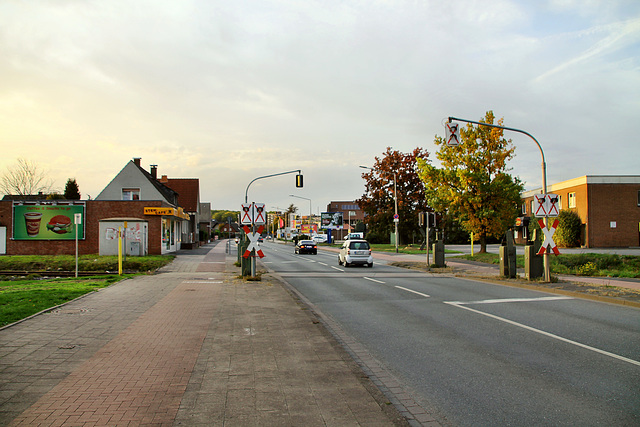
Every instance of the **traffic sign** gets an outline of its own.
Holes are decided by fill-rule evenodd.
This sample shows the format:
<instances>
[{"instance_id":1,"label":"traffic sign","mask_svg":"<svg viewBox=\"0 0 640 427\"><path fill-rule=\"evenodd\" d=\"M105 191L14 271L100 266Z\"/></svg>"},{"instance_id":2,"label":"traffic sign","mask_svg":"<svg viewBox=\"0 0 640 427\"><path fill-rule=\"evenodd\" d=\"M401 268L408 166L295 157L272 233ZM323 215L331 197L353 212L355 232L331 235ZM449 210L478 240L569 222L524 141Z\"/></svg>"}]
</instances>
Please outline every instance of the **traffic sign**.
<instances>
[{"instance_id":1,"label":"traffic sign","mask_svg":"<svg viewBox=\"0 0 640 427\"><path fill-rule=\"evenodd\" d=\"M399 215L398 214L394 214L393 218L395 219L399 219Z\"/></svg>"},{"instance_id":2,"label":"traffic sign","mask_svg":"<svg viewBox=\"0 0 640 427\"><path fill-rule=\"evenodd\" d=\"M254 203L254 224L259 225L265 224L266 222L266 218L264 210L265 204L263 203Z\"/></svg>"},{"instance_id":3,"label":"traffic sign","mask_svg":"<svg viewBox=\"0 0 640 427\"><path fill-rule=\"evenodd\" d=\"M241 224L252 224L253 222L253 203L243 203L242 205L241 218Z\"/></svg>"},{"instance_id":4,"label":"traffic sign","mask_svg":"<svg viewBox=\"0 0 640 427\"><path fill-rule=\"evenodd\" d=\"M246 249L243 255L244 258L248 258L253 250L255 250L257 254L260 258L264 258L264 254L261 250L258 244L258 239L265 228L261 225L256 232L252 232L248 226L244 226L243 228L249 241L249 244Z\"/></svg>"},{"instance_id":5,"label":"traffic sign","mask_svg":"<svg viewBox=\"0 0 640 427\"><path fill-rule=\"evenodd\" d=\"M446 144L449 146L456 146L460 144L459 125L458 123L446 123Z\"/></svg>"},{"instance_id":6,"label":"traffic sign","mask_svg":"<svg viewBox=\"0 0 640 427\"><path fill-rule=\"evenodd\" d=\"M540 249L537 255L543 255L547 251L547 247L550 247L550 249L556 256L560 254L556 244L553 240L553 235L559 223L559 219L555 219L553 223L549 229L547 229L544 223L544 220L540 219L539 218L538 222L541 227L542 231L544 235L544 240Z\"/></svg>"},{"instance_id":7,"label":"traffic sign","mask_svg":"<svg viewBox=\"0 0 640 427\"><path fill-rule=\"evenodd\" d=\"M549 216L554 217L559 215L559 197L557 194L550 193L546 194L534 194L535 204L535 216Z\"/></svg>"}]
</instances>

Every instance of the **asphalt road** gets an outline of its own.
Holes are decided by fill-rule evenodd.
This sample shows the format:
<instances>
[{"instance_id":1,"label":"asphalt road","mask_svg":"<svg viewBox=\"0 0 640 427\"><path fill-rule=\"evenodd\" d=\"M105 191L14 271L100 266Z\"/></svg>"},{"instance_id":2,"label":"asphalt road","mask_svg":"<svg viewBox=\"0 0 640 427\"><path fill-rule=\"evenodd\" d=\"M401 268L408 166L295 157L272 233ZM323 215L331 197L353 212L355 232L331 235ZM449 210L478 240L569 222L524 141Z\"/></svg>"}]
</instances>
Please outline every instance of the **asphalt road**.
<instances>
[{"instance_id":1,"label":"asphalt road","mask_svg":"<svg viewBox=\"0 0 640 427\"><path fill-rule=\"evenodd\" d=\"M337 254L321 251L316 255L295 255L291 246L266 243L261 246L266 256L262 261L301 293L325 315L330 317L394 375L413 399L446 425L640 425L640 310L632 308L492 284L405 270L378 263L372 268L337 266Z\"/></svg>"}]
</instances>

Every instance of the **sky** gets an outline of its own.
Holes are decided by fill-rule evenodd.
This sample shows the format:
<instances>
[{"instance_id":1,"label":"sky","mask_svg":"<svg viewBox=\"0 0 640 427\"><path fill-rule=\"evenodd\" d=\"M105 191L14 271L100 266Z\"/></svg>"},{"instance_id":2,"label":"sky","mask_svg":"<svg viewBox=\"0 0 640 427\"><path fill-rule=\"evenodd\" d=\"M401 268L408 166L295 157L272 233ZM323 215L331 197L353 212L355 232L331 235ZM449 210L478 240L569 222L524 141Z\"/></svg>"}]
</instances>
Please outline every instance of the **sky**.
<instances>
[{"instance_id":1,"label":"sky","mask_svg":"<svg viewBox=\"0 0 640 427\"><path fill-rule=\"evenodd\" d=\"M264 203L269 210L296 205L303 214L324 212L330 200L356 200L365 192L360 165L371 166L389 147L407 153L422 146L437 167L435 136L445 136L444 122L451 116L477 121L490 109L509 126L527 131L540 142L546 159L548 184L588 175L640 175L640 139L636 128L640 118L640 2L636 0L530 0L371 1L49 0L0 0L0 175L23 157L41 167L61 192L68 178L76 178L83 199L94 198L130 160L138 156L144 169L158 164L158 174L176 178L200 178L200 201L211 203L212 209L239 210L250 182L258 177L301 169L305 188L295 188L295 174L259 179L248 188L248 200ZM506 132L516 148L509 172L524 181L527 191L542 186L541 154L534 142L523 134Z\"/></svg>"}]
</instances>

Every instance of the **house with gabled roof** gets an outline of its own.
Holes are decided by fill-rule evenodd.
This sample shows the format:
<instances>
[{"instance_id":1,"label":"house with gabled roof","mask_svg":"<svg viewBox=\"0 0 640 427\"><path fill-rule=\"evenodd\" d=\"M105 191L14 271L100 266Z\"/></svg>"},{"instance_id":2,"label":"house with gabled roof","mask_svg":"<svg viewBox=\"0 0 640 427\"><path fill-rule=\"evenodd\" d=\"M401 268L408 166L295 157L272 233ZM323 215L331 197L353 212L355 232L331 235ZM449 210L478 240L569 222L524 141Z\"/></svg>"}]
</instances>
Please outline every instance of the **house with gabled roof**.
<instances>
[{"instance_id":1,"label":"house with gabled roof","mask_svg":"<svg viewBox=\"0 0 640 427\"><path fill-rule=\"evenodd\" d=\"M94 200L99 201L160 201L160 208L153 207L145 210L145 216L152 215L161 216L162 253L173 252L181 248L183 237L192 235L190 225L192 221L190 217L179 203L179 193L157 179L157 165L151 165L151 172L147 172L141 165L141 158L136 158L128 162L125 166L112 180Z\"/></svg>"}]
</instances>

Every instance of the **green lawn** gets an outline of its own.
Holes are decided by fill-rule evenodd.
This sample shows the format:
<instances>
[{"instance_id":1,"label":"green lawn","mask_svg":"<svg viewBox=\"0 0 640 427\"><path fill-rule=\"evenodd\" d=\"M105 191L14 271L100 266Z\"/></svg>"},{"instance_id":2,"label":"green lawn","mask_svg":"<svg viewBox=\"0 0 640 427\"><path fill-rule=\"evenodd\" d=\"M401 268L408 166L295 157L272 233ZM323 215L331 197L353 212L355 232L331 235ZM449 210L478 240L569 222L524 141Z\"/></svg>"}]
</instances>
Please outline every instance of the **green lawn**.
<instances>
[{"instance_id":1,"label":"green lawn","mask_svg":"<svg viewBox=\"0 0 640 427\"><path fill-rule=\"evenodd\" d=\"M640 278L640 256L628 256L612 254L590 254L568 254L556 256L551 254L550 258L550 268L552 273L586 276ZM500 263L499 255L486 253L485 254L463 255L455 257L475 261L496 264ZM518 267L524 268L524 255L517 255L517 262Z\"/></svg>"},{"instance_id":2,"label":"green lawn","mask_svg":"<svg viewBox=\"0 0 640 427\"><path fill-rule=\"evenodd\" d=\"M85 294L107 286L129 276L107 276L103 277L68 278L60 279L37 279L29 278L10 280L0 280L0 327L14 322L39 312L45 309L53 307L76 298Z\"/></svg>"},{"instance_id":3,"label":"green lawn","mask_svg":"<svg viewBox=\"0 0 640 427\"><path fill-rule=\"evenodd\" d=\"M0 257L0 271L75 271L75 256L71 255L16 255L14 256L4 256ZM123 263L123 270L128 271L143 272L154 271L170 262L176 257L172 255L159 255L155 256L133 257L129 256ZM78 271L84 271L95 272L118 271L118 256L85 255L80 255L78 261Z\"/></svg>"},{"instance_id":4,"label":"green lawn","mask_svg":"<svg viewBox=\"0 0 640 427\"><path fill-rule=\"evenodd\" d=\"M32 274L22 278L18 275L8 276L0 276L0 327L71 300L85 294L107 286L134 274L72 278L43 278ZM75 257L71 255L62 255L58 256L0 256L0 271L50 272L52 276L57 271L75 271ZM123 264L123 271L137 274L151 272L171 262L176 257L172 255L159 256L129 257ZM79 257L78 270L85 272L118 272L118 257L113 256L84 255Z\"/></svg>"}]
</instances>

